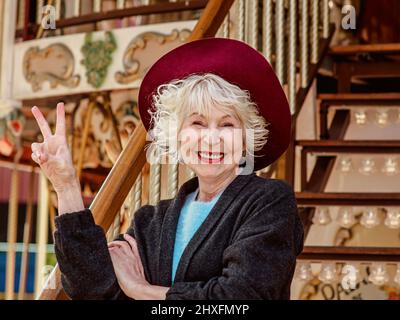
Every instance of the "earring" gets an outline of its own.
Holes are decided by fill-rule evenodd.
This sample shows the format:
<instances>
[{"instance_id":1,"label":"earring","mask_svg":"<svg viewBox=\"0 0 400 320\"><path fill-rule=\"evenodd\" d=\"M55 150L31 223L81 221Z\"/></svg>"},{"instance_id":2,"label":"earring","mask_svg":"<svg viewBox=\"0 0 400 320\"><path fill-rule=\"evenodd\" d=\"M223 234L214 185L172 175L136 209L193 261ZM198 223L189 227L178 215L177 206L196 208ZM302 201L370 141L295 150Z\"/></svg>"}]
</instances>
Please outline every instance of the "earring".
<instances>
[{"instance_id":1,"label":"earring","mask_svg":"<svg viewBox=\"0 0 400 320\"><path fill-rule=\"evenodd\" d=\"M239 165L243 165L246 161L246 157L247 153L245 149L242 153L242 156L239 162Z\"/></svg>"}]
</instances>

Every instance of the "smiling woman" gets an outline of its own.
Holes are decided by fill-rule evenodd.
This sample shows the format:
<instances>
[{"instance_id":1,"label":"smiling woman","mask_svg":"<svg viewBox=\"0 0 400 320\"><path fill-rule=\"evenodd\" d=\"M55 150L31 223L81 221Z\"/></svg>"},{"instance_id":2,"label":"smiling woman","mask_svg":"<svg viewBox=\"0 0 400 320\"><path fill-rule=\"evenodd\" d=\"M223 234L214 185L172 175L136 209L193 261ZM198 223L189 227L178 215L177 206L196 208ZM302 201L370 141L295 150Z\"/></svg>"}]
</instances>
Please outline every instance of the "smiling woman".
<instances>
[{"instance_id":1,"label":"smiling woman","mask_svg":"<svg viewBox=\"0 0 400 320\"><path fill-rule=\"evenodd\" d=\"M191 75L184 79L175 81L159 86L153 101L155 111L151 113L152 129L154 140L153 145L155 149L163 151L175 158L179 158L176 140L182 141L184 136L190 136L194 132L186 133L185 129L201 130L212 129L230 131L225 129L231 127L243 132L245 139L244 146L247 146L250 153L260 150L266 144L268 133L266 119L260 115L256 105L251 99L250 94L247 90L243 90L239 87L228 82L219 76L211 73ZM252 130L254 135L245 135L246 130ZM178 131L182 137L177 136ZM211 119L216 123L210 123Z\"/></svg>"},{"instance_id":2,"label":"smiling woman","mask_svg":"<svg viewBox=\"0 0 400 320\"><path fill-rule=\"evenodd\" d=\"M149 151L154 157L166 155L170 156L170 162L177 161L183 162L199 175L199 169L205 175L217 177L224 171L232 171L247 154L252 154L262 148L267 142L268 129L266 119L260 115L255 103L251 101L249 92L228 82L221 77L211 73L191 75L182 80L178 80L159 86L153 100L155 111L151 112L152 132L154 139ZM208 166L204 164L214 164L214 166Z\"/></svg>"},{"instance_id":3,"label":"smiling woman","mask_svg":"<svg viewBox=\"0 0 400 320\"><path fill-rule=\"evenodd\" d=\"M46 140L41 144L32 144L33 157L55 187L58 196L60 216L56 218L55 249L61 272L63 288L71 298L78 299L289 299L296 258L303 246L303 228L298 215L294 193L290 185L280 180L260 178L253 172L270 164L280 157L288 146L291 128L289 107L281 86L269 64L261 54L244 43L229 39L209 38L188 43L171 51L159 59L148 71L142 82L139 93L139 109L143 123L154 139L147 154L158 161L166 154L171 162L178 161L188 166L196 173L196 177L183 184L175 198L161 201L155 206L147 205L138 210L126 234L108 244L101 228L95 224L90 210L83 207L79 186L74 173L65 137L64 105L58 104L56 134L52 135L47 123L37 108L32 109Z\"/></svg>"}]
</instances>

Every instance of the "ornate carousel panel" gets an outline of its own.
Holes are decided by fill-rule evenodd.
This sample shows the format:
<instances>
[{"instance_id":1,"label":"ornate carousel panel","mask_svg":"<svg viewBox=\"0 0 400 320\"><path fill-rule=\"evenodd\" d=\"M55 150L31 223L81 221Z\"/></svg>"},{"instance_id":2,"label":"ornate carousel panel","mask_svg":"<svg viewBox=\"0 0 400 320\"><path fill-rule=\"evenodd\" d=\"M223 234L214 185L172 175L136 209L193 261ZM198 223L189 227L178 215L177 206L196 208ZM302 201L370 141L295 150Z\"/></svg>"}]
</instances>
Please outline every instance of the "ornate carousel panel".
<instances>
[{"instance_id":1,"label":"ornate carousel panel","mask_svg":"<svg viewBox=\"0 0 400 320\"><path fill-rule=\"evenodd\" d=\"M196 21L191 20L181 22L163 23L88 33L84 33L27 41L15 45L13 94L16 99L28 99L44 97L68 95L89 92L133 88L138 88L141 79L151 65L161 56L173 48L178 46L186 41Z\"/></svg>"}]
</instances>

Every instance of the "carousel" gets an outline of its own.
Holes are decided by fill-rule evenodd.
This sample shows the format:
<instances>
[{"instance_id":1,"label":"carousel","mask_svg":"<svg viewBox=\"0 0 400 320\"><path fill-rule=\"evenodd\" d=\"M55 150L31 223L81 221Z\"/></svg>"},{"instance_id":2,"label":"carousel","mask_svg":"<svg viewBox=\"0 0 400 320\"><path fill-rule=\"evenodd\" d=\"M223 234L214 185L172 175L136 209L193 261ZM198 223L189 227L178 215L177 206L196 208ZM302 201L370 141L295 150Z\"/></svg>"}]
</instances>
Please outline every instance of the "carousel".
<instances>
[{"instance_id":1,"label":"carousel","mask_svg":"<svg viewBox=\"0 0 400 320\"><path fill-rule=\"evenodd\" d=\"M138 93L141 81L149 68L164 54L186 42L209 37L231 38L245 42L260 52L271 64L286 93L292 116L291 144L281 159L256 173L263 179L284 179L294 188L299 212L306 234L303 251L298 257L291 290L291 300L400 299L400 92L396 82L400 76L399 2L393 0L379 6L371 0L71 0L0 0L0 299L68 299L62 287L55 253L53 236L58 207L56 192L31 157L31 143L44 139L30 110L34 105L40 108L54 132L56 121L56 104L61 101L65 104L68 143L86 207L90 208L97 224L103 228L109 242L126 231L136 211L143 206L175 197L180 186L195 174L182 164L147 163L145 155L146 135L138 110Z\"/></svg>"}]
</instances>

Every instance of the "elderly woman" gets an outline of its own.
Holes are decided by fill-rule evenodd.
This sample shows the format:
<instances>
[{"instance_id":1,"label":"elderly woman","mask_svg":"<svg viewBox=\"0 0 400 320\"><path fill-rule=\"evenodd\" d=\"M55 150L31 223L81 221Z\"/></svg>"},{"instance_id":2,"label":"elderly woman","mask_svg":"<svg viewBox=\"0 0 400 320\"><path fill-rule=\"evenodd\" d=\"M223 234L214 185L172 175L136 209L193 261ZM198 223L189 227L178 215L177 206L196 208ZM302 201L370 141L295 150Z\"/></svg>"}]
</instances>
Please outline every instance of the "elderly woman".
<instances>
[{"instance_id":1,"label":"elderly woman","mask_svg":"<svg viewBox=\"0 0 400 320\"><path fill-rule=\"evenodd\" d=\"M32 110L43 134L44 142L32 144L32 157L40 166L57 191L59 215L56 219L55 248L65 292L74 299L288 299L297 255L302 251L303 229L298 214L293 190L285 181L259 178L253 171L263 168L279 158L288 146L290 134L290 114L287 101L279 82L265 58L255 50L240 41L226 39L210 38L185 44L167 53L152 66L142 81L139 94L139 105L142 121L154 139L147 154L185 163L197 176L183 184L175 198L161 201L156 206L146 205L137 211L127 233L107 245L103 230L95 224L90 210L84 206L65 137L64 105L58 103L56 132L53 136L46 121L36 106Z\"/></svg>"}]
</instances>

